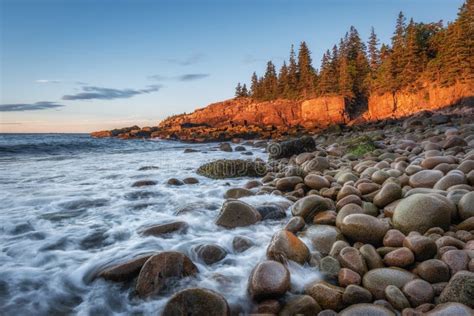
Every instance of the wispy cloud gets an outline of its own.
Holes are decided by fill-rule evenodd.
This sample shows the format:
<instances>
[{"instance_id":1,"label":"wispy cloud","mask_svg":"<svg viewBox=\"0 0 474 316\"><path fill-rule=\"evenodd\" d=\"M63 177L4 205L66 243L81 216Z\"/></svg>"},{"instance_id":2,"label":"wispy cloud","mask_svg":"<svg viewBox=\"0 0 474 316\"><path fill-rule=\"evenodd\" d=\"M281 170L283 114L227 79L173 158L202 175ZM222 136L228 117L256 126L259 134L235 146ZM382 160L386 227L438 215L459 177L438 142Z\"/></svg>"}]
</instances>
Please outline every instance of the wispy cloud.
<instances>
[{"instance_id":1,"label":"wispy cloud","mask_svg":"<svg viewBox=\"0 0 474 316\"><path fill-rule=\"evenodd\" d=\"M210 74L196 73L194 74L185 74L178 77L178 80L183 81L190 81L203 79L209 76L210 76Z\"/></svg>"},{"instance_id":2,"label":"wispy cloud","mask_svg":"<svg viewBox=\"0 0 474 316\"><path fill-rule=\"evenodd\" d=\"M189 74L185 74L177 76L173 76L153 75L148 77L149 79L157 81L175 80L182 81L191 81L198 80L206 78L210 76L210 74L206 73L187 73Z\"/></svg>"},{"instance_id":3,"label":"wispy cloud","mask_svg":"<svg viewBox=\"0 0 474 316\"><path fill-rule=\"evenodd\" d=\"M122 89L108 88L92 86L86 86L82 87L82 92L76 94L70 95L65 95L61 98L64 100L94 100L92 99L108 100L124 98L130 98L134 96L142 94L146 94L159 91L162 86L160 85L151 85L143 89Z\"/></svg>"},{"instance_id":4,"label":"wispy cloud","mask_svg":"<svg viewBox=\"0 0 474 316\"><path fill-rule=\"evenodd\" d=\"M177 64L183 66L187 66L195 64L201 62L205 57L205 55L201 53L195 53L186 58L182 59L174 58L167 58L166 61L168 61L170 63Z\"/></svg>"},{"instance_id":5,"label":"wispy cloud","mask_svg":"<svg viewBox=\"0 0 474 316\"><path fill-rule=\"evenodd\" d=\"M54 102L44 101L40 101L42 102L31 103L9 104L1 104L0 107L0 112L18 112L29 111L44 110L57 108L64 107L65 105Z\"/></svg>"},{"instance_id":6,"label":"wispy cloud","mask_svg":"<svg viewBox=\"0 0 474 316\"><path fill-rule=\"evenodd\" d=\"M36 82L34 83L43 84L58 84L62 83L71 84L83 85L87 85L87 83L80 81L73 81L59 80L53 79L55 80L47 79L39 79L34 81Z\"/></svg>"}]
</instances>

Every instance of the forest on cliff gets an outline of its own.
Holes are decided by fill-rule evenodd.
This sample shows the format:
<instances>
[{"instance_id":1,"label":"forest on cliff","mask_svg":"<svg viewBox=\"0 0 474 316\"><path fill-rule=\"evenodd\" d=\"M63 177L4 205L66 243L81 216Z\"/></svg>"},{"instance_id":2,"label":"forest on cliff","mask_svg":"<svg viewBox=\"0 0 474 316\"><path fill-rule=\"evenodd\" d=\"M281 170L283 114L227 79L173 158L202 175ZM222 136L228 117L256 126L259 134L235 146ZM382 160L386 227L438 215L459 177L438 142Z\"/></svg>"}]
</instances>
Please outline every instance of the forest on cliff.
<instances>
[{"instance_id":1,"label":"forest on cliff","mask_svg":"<svg viewBox=\"0 0 474 316\"><path fill-rule=\"evenodd\" d=\"M402 89L409 89L416 91L423 83L431 82L444 86L449 86L459 82L466 82L474 79L474 0L467 0L460 8L456 20L446 25L441 21L429 23L417 23L412 18L408 21L401 11L397 18L395 28L390 44L381 44L373 28L367 43L362 40L356 28L352 26L342 39L322 56L320 68L316 69L312 64L311 53L305 41L300 44L297 55L292 45L288 62L284 61L278 73L273 62L269 60L263 77L253 73L249 89L239 82L236 88L236 97L250 97L259 101L265 101L279 99L306 99L320 96L333 95L342 96L355 103L365 102L370 94L376 93L380 94L390 92L394 93Z\"/></svg>"}]
</instances>

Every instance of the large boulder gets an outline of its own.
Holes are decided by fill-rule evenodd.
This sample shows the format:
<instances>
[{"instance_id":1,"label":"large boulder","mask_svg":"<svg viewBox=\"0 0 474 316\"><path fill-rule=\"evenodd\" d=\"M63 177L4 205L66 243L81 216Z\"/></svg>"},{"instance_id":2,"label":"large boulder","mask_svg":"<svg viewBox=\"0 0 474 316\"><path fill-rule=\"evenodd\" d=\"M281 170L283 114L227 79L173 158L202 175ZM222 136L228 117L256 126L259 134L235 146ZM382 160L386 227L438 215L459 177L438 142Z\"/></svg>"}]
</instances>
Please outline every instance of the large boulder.
<instances>
[{"instance_id":1,"label":"large boulder","mask_svg":"<svg viewBox=\"0 0 474 316\"><path fill-rule=\"evenodd\" d=\"M126 261L116 265L111 266L99 272L98 277L103 278L107 280L114 281L118 282L129 281L135 278L139 273L141 269L145 263L152 255L146 255Z\"/></svg>"},{"instance_id":2,"label":"large boulder","mask_svg":"<svg viewBox=\"0 0 474 316\"><path fill-rule=\"evenodd\" d=\"M275 159L284 158L288 158L294 155L297 155L301 153L314 151L316 147L315 142L313 138L309 136L306 136L292 140L277 143L277 142L270 143L267 148L268 153L270 158Z\"/></svg>"},{"instance_id":3,"label":"large boulder","mask_svg":"<svg viewBox=\"0 0 474 316\"><path fill-rule=\"evenodd\" d=\"M283 316L290 316L299 315L308 316L317 315L321 311L321 307L319 305L311 296L307 295L298 295L292 297L288 300L283 308L278 315Z\"/></svg>"},{"instance_id":4,"label":"large boulder","mask_svg":"<svg viewBox=\"0 0 474 316\"><path fill-rule=\"evenodd\" d=\"M256 223L261 219L261 215L255 208L248 204L244 202L237 200L229 200L224 203L220 212L216 220L216 224L227 228L231 228L248 226Z\"/></svg>"},{"instance_id":5,"label":"large boulder","mask_svg":"<svg viewBox=\"0 0 474 316\"><path fill-rule=\"evenodd\" d=\"M395 316L396 314L392 311L384 306L372 304L364 303L356 304L346 308L337 315L344 316Z\"/></svg>"},{"instance_id":6,"label":"large boulder","mask_svg":"<svg viewBox=\"0 0 474 316\"><path fill-rule=\"evenodd\" d=\"M318 212L330 210L334 209L334 207L331 200L318 196L314 195L310 195L299 200L291 207L291 212L293 216L300 216L304 218L307 223L312 223L314 215Z\"/></svg>"},{"instance_id":7,"label":"large boulder","mask_svg":"<svg viewBox=\"0 0 474 316\"><path fill-rule=\"evenodd\" d=\"M396 207L392 218L394 227L406 234L415 231L424 234L429 228L436 227L440 227L447 231L451 222L452 210L452 206L446 198L437 194L413 194L401 201Z\"/></svg>"},{"instance_id":8,"label":"large boulder","mask_svg":"<svg viewBox=\"0 0 474 316\"><path fill-rule=\"evenodd\" d=\"M462 220L465 220L471 217L474 217L474 192L469 192L463 196L459 202L458 206L459 210L459 215Z\"/></svg>"},{"instance_id":9,"label":"large boulder","mask_svg":"<svg viewBox=\"0 0 474 316\"><path fill-rule=\"evenodd\" d=\"M434 185L443 177L443 173L441 171L437 170L422 170L412 175L409 179L409 185L415 188L433 188Z\"/></svg>"},{"instance_id":10,"label":"large boulder","mask_svg":"<svg viewBox=\"0 0 474 316\"><path fill-rule=\"evenodd\" d=\"M189 288L191 289L186 289L174 294L166 304L161 316L187 316L191 315L200 316L230 316L230 309L225 298L212 290L200 288Z\"/></svg>"},{"instance_id":11,"label":"large boulder","mask_svg":"<svg viewBox=\"0 0 474 316\"><path fill-rule=\"evenodd\" d=\"M136 291L140 297L145 297L159 293L167 287L169 283L185 277L194 275L198 273L198 269L190 259L182 253L170 251L171 252L164 252L153 256L146 261L139 274L136 286Z\"/></svg>"},{"instance_id":12,"label":"large boulder","mask_svg":"<svg viewBox=\"0 0 474 316\"><path fill-rule=\"evenodd\" d=\"M265 163L257 161L245 160L238 159L232 160L223 159L210 162L203 165L198 168L197 173L208 178L219 179L242 177L262 177L266 174L267 170Z\"/></svg>"},{"instance_id":13,"label":"large boulder","mask_svg":"<svg viewBox=\"0 0 474 316\"><path fill-rule=\"evenodd\" d=\"M325 255L329 253L333 244L339 240L344 240L344 237L339 229L333 226L327 225L311 225L303 232L301 236L308 238L311 242L316 250L320 252Z\"/></svg>"},{"instance_id":14,"label":"large boulder","mask_svg":"<svg viewBox=\"0 0 474 316\"><path fill-rule=\"evenodd\" d=\"M281 230L274 234L267 249L267 257L270 259L285 263L289 260L302 264L309 260L310 253L308 247L297 237L292 233L285 230Z\"/></svg>"},{"instance_id":15,"label":"large boulder","mask_svg":"<svg viewBox=\"0 0 474 316\"><path fill-rule=\"evenodd\" d=\"M331 309L337 311L341 310L344 306L343 301L343 296L344 290L342 287L336 286L324 281L316 281L309 284L305 287L305 294L310 296L324 309Z\"/></svg>"},{"instance_id":16,"label":"large boulder","mask_svg":"<svg viewBox=\"0 0 474 316\"><path fill-rule=\"evenodd\" d=\"M278 298L284 295L290 288L290 274L287 268L282 264L276 261L268 260L258 264L252 271L249 278L248 291L253 300L260 301L265 299Z\"/></svg>"}]
</instances>

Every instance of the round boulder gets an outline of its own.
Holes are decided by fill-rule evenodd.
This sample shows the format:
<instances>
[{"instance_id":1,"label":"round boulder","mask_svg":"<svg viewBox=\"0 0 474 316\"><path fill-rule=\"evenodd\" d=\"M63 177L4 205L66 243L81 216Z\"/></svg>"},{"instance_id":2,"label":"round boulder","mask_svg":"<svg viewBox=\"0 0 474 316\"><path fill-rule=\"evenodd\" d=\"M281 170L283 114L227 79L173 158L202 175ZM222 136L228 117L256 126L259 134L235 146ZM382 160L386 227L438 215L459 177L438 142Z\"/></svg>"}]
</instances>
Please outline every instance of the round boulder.
<instances>
[{"instance_id":1,"label":"round boulder","mask_svg":"<svg viewBox=\"0 0 474 316\"><path fill-rule=\"evenodd\" d=\"M290 274L287 268L281 263L271 260L267 260L258 264L252 271L249 278L248 291L252 299L259 301L266 299L278 298L284 295L290 288Z\"/></svg>"},{"instance_id":2,"label":"round boulder","mask_svg":"<svg viewBox=\"0 0 474 316\"><path fill-rule=\"evenodd\" d=\"M401 288L410 281L415 279L417 276L405 270L395 268L380 268L371 270L364 275L362 281L363 286L371 292L373 296L377 299L382 299L385 297L384 294L385 288L389 285L393 285L399 288Z\"/></svg>"},{"instance_id":3,"label":"round boulder","mask_svg":"<svg viewBox=\"0 0 474 316\"><path fill-rule=\"evenodd\" d=\"M224 203L216 221L216 224L227 228L231 228L248 226L256 223L261 219L261 215L255 208L248 204L241 201L235 200L229 200Z\"/></svg>"},{"instance_id":4,"label":"round boulder","mask_svg":"<svg viewBox=\"0 0 474 316\"><path fill-rule=\"evenodd\" d=\"M354 241L365 243L369 243L375 245L381 245L384 237L387 232L390 228L389 223L378 218L369 215L363 214L352 214L345 217L338 226L344 235Z\"/></svg>"},{"instance_id":5,"label":"round boulder","mask_svg":"<svg viewBox=\"0 0 474 316\"><path fill-rule=\"evenodd\" d=\"M165 306L164 310L161 315L164 316L187 316L192 315L221 316L230 316L230 309L224 297L217 293L211 290L200 288L189 288L181 291L172 296Z\"/></svg>"},{"instance_id":6,"label":"round boulder","mask_svg":"<svg viewBox=\"0 0 474 316\"><path fill-rule=\"evenodd\" d=\"M396 207L392 218L395 228L406 234L415 231L424 234L429 228L436 227L440 227L445 230L447 230L451 222L451 216L452 208L446 198L436 194L413 194L401 201Z\"/></svg>"},{"instance_id":7,"label":"round boulder","mask_svg":"<svg viewBox=\"0 0 474 316\"><path fill-rule=\"evenodd\" d=\"M267 249L267 258L284 263L288 260L291 260L301 264L305 263L310 257L310 253L308 247L297 237L292 233L285 230L281 230L274 234Z\"/></svg>"},{"instance_id":8,"label":"round boulder","mask_svg":"<svg viewBox=\"0 0 474 316\"><path fill-rule=\"evenodd\" d=\"M315 195L311 195L303 198L297 201L291 208L291 212L293 216L300 216L304 218L307 223L312 223L314 215L318 212L334 209L334 207L331 200Z\"/></svg>"}]
</instances>

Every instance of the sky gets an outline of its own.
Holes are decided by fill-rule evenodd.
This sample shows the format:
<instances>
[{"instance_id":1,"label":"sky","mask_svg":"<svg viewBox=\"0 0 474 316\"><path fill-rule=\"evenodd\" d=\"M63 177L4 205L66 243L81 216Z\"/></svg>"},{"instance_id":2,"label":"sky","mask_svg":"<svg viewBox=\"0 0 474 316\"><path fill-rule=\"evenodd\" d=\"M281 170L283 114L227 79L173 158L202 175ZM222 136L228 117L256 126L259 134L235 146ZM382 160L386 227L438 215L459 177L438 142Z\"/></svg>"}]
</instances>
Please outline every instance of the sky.
<instances>
[{"instance_id":1,"label":"sky","mask_svg":"<svg viewBox=\"0 0 474 316\"><path fill-rule=\"evenodd\" d=\"M192 111L212 103L233 97L237 82L248 83L253 70L262 75L268 60L272 60L278 67L288 57L291 44L297 47L302 40L306 41L311 51L314 65L318 66L324 51L336 44L352 24L357 28L363 39L367 39L372 25L382 42L389 43L398 12L403 11L408 18L413 17L417 22L453 21L463 0L0 0L0 132L88 132L134 125L153 126L168 116Z\"/></svg>"}]
</instances>

